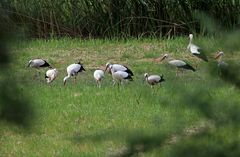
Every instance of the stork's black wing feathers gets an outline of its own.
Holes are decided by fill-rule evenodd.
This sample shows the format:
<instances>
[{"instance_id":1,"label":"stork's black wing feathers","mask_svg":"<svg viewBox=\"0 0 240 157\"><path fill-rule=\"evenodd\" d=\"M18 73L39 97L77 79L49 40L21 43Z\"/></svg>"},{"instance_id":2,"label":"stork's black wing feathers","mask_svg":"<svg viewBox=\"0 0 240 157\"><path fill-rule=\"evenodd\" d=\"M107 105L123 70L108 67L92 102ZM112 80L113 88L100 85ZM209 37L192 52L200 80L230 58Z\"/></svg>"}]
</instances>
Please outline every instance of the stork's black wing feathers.
<instances>
[{"instance_id":1,"label":"stork's black wing feathers","mask_svg":"<svg viewBox=\"0 0 240 157\"><path fill-rule=\"evenodd\" d=\"M128 76L123 79L126 79L132 81L133 81L133 79L130 74Z\"/></svg>"},{"instance_id":2,"label":"stork's black wing feathers","mask_svg":"<svg viewBox=\"0 0 240 157\"><path fill-rule=\"evenodd\" d=\"M80 64L81 67L80 68L77 72L78 73L82 71L86 71L82 65Z\"/></svg>"},{"instance_id":3,"label":"stork's black wing feathers","mask_svg":"<svg viewBox=\"0 0 240 157\"><path fill-rule=\"evenodd\" d=\"M128 68L128 67L124 66L128 69L124 72L126 72L132 76L134 76L133 72Z\"/></svg>"},{"instance_id":4,"label":"stork's black wing feathers","mask_svg":"<svg viewBox=\"0 0 240 157\"><path fill-rule=\"evenodd\" d=\"M80 71L86 71L82 65L81 66Z\"/></svg>"},{"instance_id":5,"label":"stork's black wing feathers","mask_svg":"<svg viewBox=\"0 0 240 157\"><path fill-rule=\"evenodd\" d=\"M208 59L206 55L202 52L199 54L194 53L193 55L194 55L199 58L207 62L208 62Z\"/></svg>"},{"instance_id":6,"label":"stork's black wing feathers","mask_svg":"<svg viewBox=\"0 0 240 157\"><path fill-rule=\"evenodd\" d=\"M195 71L197 70L190 65L188 64L185 65L180 67L182 68L194 71Z\"/></svg>"},{"instance_id":7,"label":"stork's black wing feathers","mask_svg":"<svg viewBox=\"0 0 240 157\"><path fill-rule=\"evenodd\" d=\"M44 64L38 67L50 67L50 65L47 61L43 60L44 62Z\"/></svg>"},{"instance_id":8,"label":"stork's black wing feathers","mask_svg":"<svg viewBox=\"0 0 240 157\"><path fill-rule=\"evenodd\" d=\"M80 61L76 64L79 64L81 67L78 72L85 71L86 71Z\"/></svg>"}]
</instances>

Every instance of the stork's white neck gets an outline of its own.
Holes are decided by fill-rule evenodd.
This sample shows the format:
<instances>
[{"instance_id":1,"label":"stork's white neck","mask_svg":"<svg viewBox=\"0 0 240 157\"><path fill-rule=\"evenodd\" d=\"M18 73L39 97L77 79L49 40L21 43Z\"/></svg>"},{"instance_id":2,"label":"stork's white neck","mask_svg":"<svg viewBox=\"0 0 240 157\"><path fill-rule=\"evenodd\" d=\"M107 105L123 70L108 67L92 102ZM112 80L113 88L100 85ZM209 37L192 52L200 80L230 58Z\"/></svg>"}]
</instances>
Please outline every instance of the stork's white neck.
<instances>
[{"instance_id":1,"label":"stork's white neck","mask_svg":"<svg viewBox=\"0 0 240 157\"><path fill-rule=\"evenodd\" d=\"M69 80L70 76L71 75L66 75L68 76L64 77L63 81L66 82L68 78Z\"/></svg>"},{"instance_id":2,"label":"stork's white neck","mask_svg":"<svg viewBox=\"0 0 240 157\"><path fill-rule=\"evenodd\" d=\"M222 57L224 56L220 55L217 59L218 63L222 62Z\"/></svg>"},{"instance_id":3,"label":"stork's white neck","mask_svg":"<svg viewBox=\"0 0 240 157\"><path fill-rule=\"evenodd\" d=\"M191 47L189 46L193 44L192 43L193 37L189 37L189 43L188 47Z\"/></svg>"},{"instance_id":4,"label":"stork's white neck","mask_svg":"<svg viewBox=\"0 0 240 157\"><path fill-rule=\"evenodd\" d=\"M110 69L111 73L112 74L116 72L114 71L112 65Z\"/></svg>"},{"instance_id":5,"label":"stork's white neck","mask_svg":"<svg viewBox=\"0 0 240 157\"><path fill-rule=\"evenodd\" d=\"M174 57L168 56L164 59L169 62L169 61L174 60L176 59L172 58Z\"/></svg>"}]
</instances>

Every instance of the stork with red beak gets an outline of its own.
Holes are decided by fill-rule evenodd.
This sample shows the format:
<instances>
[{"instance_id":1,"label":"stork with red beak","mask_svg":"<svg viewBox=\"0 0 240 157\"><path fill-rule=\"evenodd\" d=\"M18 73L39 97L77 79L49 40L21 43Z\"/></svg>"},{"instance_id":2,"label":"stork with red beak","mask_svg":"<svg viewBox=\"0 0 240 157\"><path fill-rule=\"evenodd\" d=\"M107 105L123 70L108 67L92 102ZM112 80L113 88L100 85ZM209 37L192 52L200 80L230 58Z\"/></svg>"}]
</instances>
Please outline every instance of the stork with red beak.
<instances>
[{"instance_id":1,"label":"stork with red beak","mask_svg":"<svg viewBox=\"0 0 240 157\"><path fill-rule=\"evenodd\" d=\"M229 65L222 60L222 59L224 55L224 52L220 51L221 52L217 52L215 55L214 59L216 59L218 63L219 68L221 66L222 67L223 66L227 66Z\"/></svg>"},{"instance_id":2,"label":"stork with red beak","mask_svg":"<svg viewBox=\"0 0 240 157\"><path fill-rule=\"evenodd\" d=\"M164 80L163 75L159 76L160 75L149 75L147 72L146 74L145 72L144 77L146 81L151 87L152 89L154 85L161 84L161 82L165 81L165 78Z\"/></svg>"},{"instance_id":3,"label":"stork with red beak","mask_svg":"<svg viewBox=\"0 0 240 157\"><path fill-rule=\"evenodd\" d=\"M56 79L58 72L56 68L52 69L49 69L45 74L45 78L47 82L47 83L51 83L52 81Z\"/></svg>"},{"instance_id":4,"label":"stork with red beak","mask_svg":"<svg viewBox=\"0 0 240 157\"><path fill-rule=\"evenodd\" d=\"M112 64L108 62L107 64L106 62L106 66L105 71L110 70L111 74L113 73L111 72L115 72L120 71L128 73L130 76L134 76L133 72L126 66L119 64ZM111 70L110 68L111 65Z\"/></svg>"},{"instance_id":5,"label":"stork with red beak","mask_svg":"<svg viewBox=\"0 0 240 157\"><path fill-rule=\"evenodd\" d=\"M133 81L132 75L129 73L125 71L115 71L113 65L109 65L109 69L110 68L113 80L113 82L114 80L113 85L115 85L117 81L118 85L121 84L123 84L121 83L125 80Z\"/></svg>"},{"instance_id":6,"label":"stork with red beak","mask_svg":"<svg viewBox=\"0 0 240 157\"><path fill-rule=\"evenodd\" d=\"M104 77L104 71L102 70L95 70L93 75L95 80L97 84L97 88L98 86L100 89L101 85L101 81Z\"/></svg>"},{"instance_id":7,"label":"stork with red beak","mask_svg":"<svg viewBox=\"0 0 240 157\"><path fill-rule=\"evenodd\" d=\"M27 67L35 68L35 69L39 70L41 68L45 68L46 67L51 68L50 64L45 60L43 59L31 59L33 60L29 60ZM38 74L35 75L35 77L39 77L40 73L38 70Z\"/></svg>"},{"instance_id":8,"label":"stork with red beak","mask_svg":"<svg viewBox=\"0 0 240 157\"><path fill-rule=\"evenodd\" d=\"M85 71L85 70L81 63L79 61L78 63L74 63L68 66L67 69L67 75L68 76L64 77L63 82L65 86L67 80L72 76L74 76L74 83L76 83L76 77L79 72Z\"/></svg>"},{"instance_id":9,"label":"stork with red beak","mask_svg":"<svg viewBox=\"0 0 240 157\"><path fill-rule=\"evenodd\" d=\"M189 64L184 61L180 60L178 60L171 58L169 54L164 54L164 55L160 60L160 61L167 60L169 64L176 67L177 69L176 75L178 75L178 70L181 69L196 71L195 68L194 68Z\"/></svg>"},{"instance_id":10,"label":"stork with red beak","mask_svg":"<svg viewBox=\"0 0 240 157\"><path fill-rule=\"evenodd\" d=\"M208 62L207 56L203 53L205 52L202 52L201 48L196 45L192 43L193 38L193 34L189 34L189 43L187 47L187 48L191 53L193 55L207 62Z\"/></svg>"}]
</instances>

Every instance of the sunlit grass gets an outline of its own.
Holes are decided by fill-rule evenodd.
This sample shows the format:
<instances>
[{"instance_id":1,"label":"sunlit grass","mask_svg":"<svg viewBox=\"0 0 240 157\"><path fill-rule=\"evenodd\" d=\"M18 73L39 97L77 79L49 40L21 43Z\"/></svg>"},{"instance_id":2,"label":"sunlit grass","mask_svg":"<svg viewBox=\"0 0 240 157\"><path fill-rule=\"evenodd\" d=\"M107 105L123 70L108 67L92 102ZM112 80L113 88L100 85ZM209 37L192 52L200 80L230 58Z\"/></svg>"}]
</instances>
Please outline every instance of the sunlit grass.
<instances>
[{"instance_id":1,"label":"sunlit grass","mask_svg":"<svg viewBox=\"0 0 240 157\"><path fill-rule=\"evenodd\" d=\"M8 77L15 77L21 92L27 95L35 111L35 115L32 118L32 127L28 130L1 123L1 146L0 151L3 156L103 156L125 146L127 137L132 134L138 133L143 134L166 133L171 132L176 128L184 128L196 125L200 122L205 120L204 116L196 108L187 106L178 93L182 93L182 96L190 94L200 85L217 98L228 97L235 94L234 87L227 85L223 85L218 79L214 79L208 74L207 65L193 57L185 50L188 43L187 38L180 38L169 40L146 39L138 40L134 39L125 41L109 40L91 40L67 39L47 40L23 41L11 47L12 60L11 65L13 74ZM135 75L133 82L126 82L120 87L112 86L111 76L107 74L102 83L102 88L97 88L93 78L93 70L99 67L104 67L107 61L122 63L132 69ZM41 76L40 80L32 80L35 69L26 68L28 60L34 58L43 58L50 62L52 66L59 70L59 76L51 85L47 85L44 79L45 70L41 70ZM157 63L152 61L167 52L170 53L177 59L184 59L198 68L197 72L186 71L180 76L176 78L175 69L163 63ZM66 73L66 67L70 64L78 61L80 59L83 64L86 71L78 75L77 84L73 84L73 80L70 79L64 87L62 80ZM166 81L152 89L144 82L143 74L146 72L153 74L164 74ZM158 152L154 151L142 156L156 156ZM236 97L234 97L235 102L240 100ZM206 39L210 44L213 40Z\"/></svg>"}]
</instances>

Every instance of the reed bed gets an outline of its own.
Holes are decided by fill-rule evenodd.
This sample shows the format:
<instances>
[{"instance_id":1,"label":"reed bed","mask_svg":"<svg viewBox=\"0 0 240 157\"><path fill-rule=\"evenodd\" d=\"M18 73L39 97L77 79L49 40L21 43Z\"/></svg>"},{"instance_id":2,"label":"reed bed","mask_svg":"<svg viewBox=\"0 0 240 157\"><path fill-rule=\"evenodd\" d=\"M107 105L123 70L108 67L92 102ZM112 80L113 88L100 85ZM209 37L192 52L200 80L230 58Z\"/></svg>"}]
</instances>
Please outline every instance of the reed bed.
<instances>
[{"instance_id":1,"label":"reed bed","mask_svg":"<svg viewBox=\"0 0 240 157\"><path fill-rule=\"evenodd\" d=\"M0 16L2 21L10 26L26 33L31 37L43 38L64 36L79 37L111 38L116 37L132 37L153 36L155 37L170 36L185 34L191 32L204 33L205 29L200 25L199 20L196 15L197 12L202 12L218 20L219 24L228 29L231 29L239 27L240 20L240 0L154 0L72 0L30 0L17 0L7 1L5 0L0 2Z\"/></svg>"}]
</instances>

